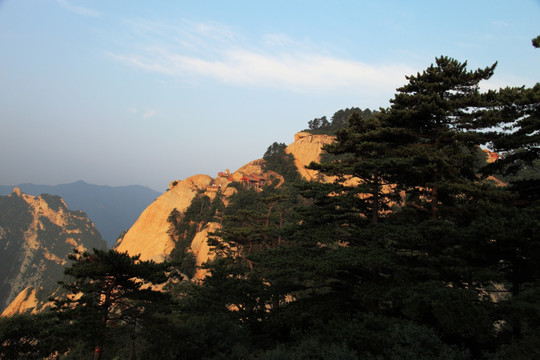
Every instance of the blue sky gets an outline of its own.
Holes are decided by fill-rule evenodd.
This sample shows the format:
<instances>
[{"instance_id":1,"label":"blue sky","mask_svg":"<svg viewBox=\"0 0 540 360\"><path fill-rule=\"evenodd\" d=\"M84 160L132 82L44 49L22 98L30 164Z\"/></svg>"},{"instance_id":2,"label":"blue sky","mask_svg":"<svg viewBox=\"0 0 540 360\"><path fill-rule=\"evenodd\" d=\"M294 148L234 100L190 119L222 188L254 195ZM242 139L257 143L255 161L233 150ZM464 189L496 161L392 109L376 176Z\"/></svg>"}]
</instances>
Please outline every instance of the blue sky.
<instances>
[{"instance_id":1,"label":"blue sky","mask_svg":"<svg viewBox=\"0 0 540 360\"><path fill-rule=\"evenodd\" d=\"M81 180L94 184L117 185L141 184L163 192L171 181L202 173L212 175L227 168L233 171L250 161L261 157L273 141L291 143L295 132L305 129L309 120L352 106L375 109L388 106L396 88L406 83L405 77L427 68L437 56L446 55L468 63L471 70L499 62L493 78L481 86L485 89L507 86L531 86L540 80L540 50L531 47L531 39L540 34L540 0L494 1L304 1L298 0L244 1L0 0L0 185L10 185L27 182L52 185Z\"/></svg>"}]
</instances>

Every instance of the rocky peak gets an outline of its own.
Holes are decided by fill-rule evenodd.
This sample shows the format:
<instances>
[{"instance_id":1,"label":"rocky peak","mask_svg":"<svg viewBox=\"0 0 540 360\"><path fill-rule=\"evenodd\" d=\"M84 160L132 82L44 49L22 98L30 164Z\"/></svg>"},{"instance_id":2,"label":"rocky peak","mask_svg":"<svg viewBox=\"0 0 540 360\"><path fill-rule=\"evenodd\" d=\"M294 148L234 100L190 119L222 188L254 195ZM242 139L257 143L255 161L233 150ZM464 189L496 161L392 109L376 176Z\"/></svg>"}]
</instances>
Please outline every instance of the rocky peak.
<instances>
[{"instance_id":1,"label":"rocky peak","mask_svg":"<svg viewBox=\"0 0 540 360\"><path fill-rule=\"evenodd\" d=\"M106 244L85 214L79 211L70 211L61 197L44 194L37 196L28 195L15 188L12 194L0 197L0 310L4 309L22 290L30 286L38 289L42 287L49 291L51 287L55 287L63 275L63 269L73 248L85 249L100 248L106 248Z\"/></svg>"},{"instance_id":2,"label":"rocky peak","mask_svg":"<svg viewBox=\"0 0 540 360\"><path fill-rule=\"evenodd\" d=\"M284 181L281 175L265 173L263 166L265 160L257 159L243 166L231 174L228 170L224 172L220 172L216 178L205 175L197 175L181 180L176 180L171 182L167 191L156 199L151 205L146 208L135 223L115 246L117 251L126 251L131 255L140 255L142 260L164 261L176 245L169 234L169 224L167 220L173 209L184 212L197 194L203 193L213 199L218 189L224 195L223 200L226 205L229 196L235 193L236 189L229 186L232 182L241 182L242 178L254 176L267 179L270 175ZM333 141L334 137L326 135L316 135L305 132L295 134L295 141L286 148L286 152L294 156L296 165L301 175L308 180L316 178L317 172L305 168L313 161L320 161L321 147ZM206 242L208 234L216 230L220 225L211 223L199 230L191 245L191 249L197 260L197 265L203 264L211 255ZM195 277L202 278L206 273L202 271L198 271Z\"/></svg>"},{"instance_id":3,"label":"rocky peak","mask_svg":"<svg viewBox=\"0 0 540 360\"><path fill-rule=\"evenodd\" d=\"M213 180L209 175L196 175L183 180L176 180L171 182L168 190L146 208L134 224L123 237L115 244L115 249L121 252L127 251L129 254L134 255L140 254L142 260L146 260L163 261L174 247L174 243L168 234L169 224L167 220L171 212L175 208L181 212L185 211L197 193L206 190Z\"/></svg>"},{"instance_id":4,"label":"rocky peak","mask_svg":"<svg viewBox=\"0 0 540 360\"><path fill-rule=\"evenodd\" d=\"M307 180L314 180L318 174L318 171L307 169L307 166L312 162L319 162L323 146L331 143L335 140L335 136L313 134L306 132L300 132L295 135L295 141L285 149L286 152L293 155L295 159L295 164L302 177Z\"/></svg>"},{"instance_id":5,"label":"rocky peak","mask_svg":"<svg viewBox=\"0 0 540 360\"><path fill-rule=\"evenodd\" d=\"M19 215L15 216L21 224L15 226L6 221L6 208L0 196L0 247L1 257L11 253L10 259L0 259L0 267L12 269L6 279L0 279L0 294L7 294L1 301L2 308L19 294L17 298L6 312L13 314L43 306L40 296L47 284L57 281L62 274L67 257L74 246L83 249L102 248L106 245L83 212L70 212L61 197L43 194L38 197L25 194L16 187L8 198L18 206L7 206L11 211L18 207ZM188 207L196 195L203 193L213 199L219 189L223 195L223 202L227 204L227 198L236 192L235 188L228 185L234 182L241 182L243 178L278 178L281 184L284 180L279 174L264 172L264 160L259 159L246 164L231 174L228 170L214 178L207 175L195 175L182 180L176 180L171 182L167 191L160 196L143 211L136 222L116 243L115 249L121 252L126 251L131 255L140 255L141 260L164 261L176 245L170 236L168 218L174 208L183 213ZM317 172L305 168L313 161L320 161L321 147L333 141L334 137L326 135L316 135L305 132L295 134L295 141L286 148L286 152L294 156L296 165L303 178L310 180L320 177ZM216 223L209 223L196 234L190 246L198 266L209 259L212 255L207 244L208 234L218 229L220 225ZM194 276L200 279L207 274L200 269ZM52 235L56 242L44 234ZM18 243L15 247L9 244Z\"/></svg>"}]
</instances>

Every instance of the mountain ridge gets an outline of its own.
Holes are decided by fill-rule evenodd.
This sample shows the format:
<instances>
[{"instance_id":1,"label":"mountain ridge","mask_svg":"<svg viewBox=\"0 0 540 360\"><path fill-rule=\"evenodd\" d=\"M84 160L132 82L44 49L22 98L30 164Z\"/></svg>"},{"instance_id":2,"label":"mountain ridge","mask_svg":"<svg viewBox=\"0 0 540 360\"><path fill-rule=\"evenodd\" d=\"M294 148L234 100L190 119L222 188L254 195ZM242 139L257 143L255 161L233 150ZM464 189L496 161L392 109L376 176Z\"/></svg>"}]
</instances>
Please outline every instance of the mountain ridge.
<instances>
[{"instance_id":1,"label":"mountain ridge","mask_svg":"<svg viewBox=\"0 0 540 360\"><path fill-rule=\"evenodd\" d=\"M130 228L143 210L161 194L147 186L137 185L115 186L90 184L82 180L56 185L43 185L28 183L10 186L0 184L0 195L8 196L16 186L29 195L38 196L44 193L62 197L70 210L83 210L93 222L103 238L107 241L109 246L113 245L120 234Z\"/></svg>"},{"instance_id":2,"label":"mountain ridge","mask_svg":"<svg viewBox=\"0 0 540 360\"><path fill-rule=\"evenodd\" d=\"M194 175L182 180L175 180L171 181L167 190L148 205L141 213L129 230L119 238L114 247L115 251L126 252L130 255L139 255L142 260L153 260L159 262L168 258L175 246L175 242L170 235L170 224L168 220L173 209L183 213L198 194L214 198L218 188L223 195L223 201L227 203L227 198L236 192L235 188L229 185L235 182L241 183L242 179L253 175L262 177L277 176L280 185L285 179L272 171L264 171L264 159L257 159L246 164L232 173L220 173L214 178L205 174ZM293 156L295 165L299 173L305 180L332 181L333 179L319 176L318 172L307 168L311 161L319 161L323 146L333 141L335 137L324 134L312 134L308 132L300 132L295 134L294 141L285 148L285 152ZM218 223L210 222L203 227L199 228L190 244L191 251L195 258L197 267L214 256L207 243L208 236L222 226ZM14 301L10 306L11 311L9 315L27 312L35 305L35 289L25 289L18 296L19 302ZM207 270L199 268L194 275L193 280L197 281L207 276Z\"/></svg>"},{"instance_id":3,"label":"mountain ridge","mask_svg":"<svg viewBox=\"0 0 540 360\"><path fill-rule=\"evenodd\" d=\"M197 193L203 193L213 199L217 187L224 196L223 201L227 202L227 198L237 190L229 185L235 182L241 182L242 178L252 176L267 177L271 172L264 169L264 159L257 159L246 164L232 173L219 173L215 178L204 174L194 175L182 180L171 181L169 189L145 209L141 215L114 248L121 252L127 251L130 255L140 255L142 260L162 261L169 256L175 245L170 236L168 218L173 208L181 213L185 211ZM324 177L319 178L317 171L308 169L308 165L313 161L319 161L323 146L332 142L336 138L325 134L314 134L304 131L295 134L294 141L285 148L285 152L293 156L295 166L304 180L333 181L333 179ZM206 243L209 232L214 232L220 225L216 223L209 223L208 227L200 228L190 246L195 259L198 267L212 256ZM195 273L195 278L202 279L207 272L200 269Z\"/></svg>"},{"instance_id":4,"label":"mountain ridge","mask_svg":"<svg viewBox=\"0 0 540 360\"><path fill-rule=\"evenodd\" d=\"M72 253L73 248L90 250L94 248L105 249L107 245L85 213L81 211L71 211L60 196L44 194L40 196L33 196L22 192L20 188L14 188L12 193L7 196L0 196L0 306L2 310L22 291L30 287L47 291L55 287L63 275L63 270L68 261L68 255Z\"/></svg>"}]
</instances>

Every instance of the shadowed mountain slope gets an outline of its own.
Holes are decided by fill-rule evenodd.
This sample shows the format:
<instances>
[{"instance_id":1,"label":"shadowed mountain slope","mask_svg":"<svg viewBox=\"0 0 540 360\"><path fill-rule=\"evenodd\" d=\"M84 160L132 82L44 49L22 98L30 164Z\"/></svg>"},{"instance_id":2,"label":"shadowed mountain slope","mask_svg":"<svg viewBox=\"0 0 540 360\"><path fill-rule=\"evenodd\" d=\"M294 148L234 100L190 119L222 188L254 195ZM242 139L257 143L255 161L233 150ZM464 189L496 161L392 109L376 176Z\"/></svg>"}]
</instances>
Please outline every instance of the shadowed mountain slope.
<instances>
[{"instance_id":1,"label":"shadowed mountain slope","mask_svg":"<svg viewBox=\"0 0 540 360\"><path fill-rule=\"evenodd\" d=\"M89 184L83 181L79 181L72 183L52 186L48 185L23 184L11 186L0 186L0 195L9 195L15 186L25 193L36 196L45 193L62 197L70 210L80 210L86 213L93 222L103 238L108 242L110 248L114 244L119 235L130 228L145 208L161 194L149 188L137 185L115 187Z\"/></svg>"},{"instance_id":2,"label":"shadowed mountain slope","mask_svg":"<svg viewBox=\"0 0 540 360\"><path fill-rule=\"evenodd\" d=\"M64 268L68 261L68 256L76 248L80 250L105 249L107 245L85 213L78 211L70 211L63 200L58 196L43 194L39 196L32 196L21 192L20 188L16 188L9 196L0 196L0 310L4 309L21 291L29 287L37 289L44 289L42 293L48 296L52 288L57 287L57 281L62 279Z\"/></svg>"}]
</instances>

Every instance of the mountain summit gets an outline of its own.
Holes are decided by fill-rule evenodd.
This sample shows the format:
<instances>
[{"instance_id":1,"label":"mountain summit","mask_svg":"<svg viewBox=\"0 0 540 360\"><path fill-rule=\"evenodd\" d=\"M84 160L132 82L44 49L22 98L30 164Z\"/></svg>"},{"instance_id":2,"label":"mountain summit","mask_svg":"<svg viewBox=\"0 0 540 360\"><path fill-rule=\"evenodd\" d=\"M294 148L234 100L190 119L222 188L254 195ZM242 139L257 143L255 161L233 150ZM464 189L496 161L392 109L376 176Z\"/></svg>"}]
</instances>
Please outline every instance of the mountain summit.
<instances>
[{"instance_id":1,"label":"mountain summit","mask_svg":"<svg viewBox=\"0 0 540 360\"><path fill-rule=\"evenodd\" d=\"M9 270L11 274L20 274L15 279L13 275L2 280L2 294L9 290L9 295L2 299L4 305L17 296L3 315L9 315L31 311L39 302L39 286L45 288L46 284L56 283L63 271L65 260L73 247L92 249L92 247L102 248L106 246L90 221L81 211L70 212L61 198L57 196L43 195L36 197L25 194L17 188L8 197L0 197L0 212L5 219L0 219L0 245L6 246L4 250L0 250L1 260L2 272ZM205 195L212 199L220 192L224 203L228 203L228 197L237 191L232 183L244 183L248 186L259 186L260 182L273 177L281 184L284 180L281 175L264 169L265 160L257 159L243 166L234 172L221 172L214 178L208 175L195 175L182 180L171 181L169 189L144 209L132 227L115 243L115 249L120 252L126 252L130 255L140 255L140 260L152 260L159 262L167 259L176 246L171 234L170 216L172 211L185 212L197 195ZM319 161L323 146L335 140L332 136L301 132L295 135L295 141L285 148L285 152L293 156L295 167L304 179L330 181L316 172L306 168L313 161ZM198 266L205 262L212 256L207 243L208 236L222 226L218 223L201 224L189 246ZM60 240L56 246L49 245L51 240L44 240L45 246L35 239L45 233L51 234ZM45 262L51 268L50 275L41 275L37 272L25 282L21 281L34 270L43 268ZM16 242L4 242L6 230L2 230L2 220L6 224L16 223L10 231L11 236ZM198 269L194 275L194 279L202 279L206 274L206 270ZM25 261L7 261L16 257ZM65 226L75 222L79 227ZM51 288L48 293L42 292L45 296L51 295ZM20 223L14 222L16 217L20 217ZM53 255L52 248L60 252Z\"/></svg>"},{"instance_id":2,"label":"mountain summit","mask_svg":"<svg viewBox=\"0 0 540 360\"><path fill-rule=\"evenodd\" d=\"M232 173L228 171L219 173L216 178L206 175L195 175L182 180L172 181L168 190L147 207L135 223L124 236L115 244L115 249L121 252L127 252L131 255L140 255L142 260L162 261L168 257L175 245L170 233L170 225L168 218L174 209L181 213L185 211L198 193L203 193L211 198L219 188L227 203L227 197L236 192L235 188L228 185L244 181L255 181L267 178L270 174L263 168L264 160L258 159L247 164ZM315 180L319 174L314 170L310 170L306 167L313 161L319 161L323 146L330 143L334 140L334 136L312 134L308 132L300 132L295 135L295 141L285 148L285 153L293 155L295 165L301 176L307 180ZM199 229L190 246L198 267L210 257L209 248L206 242L208 235L220 227L219 223L209 223L208 225ZM195 275L196 279L204 277L205 272L199 270Z\"/></svg>"},{"instance_id":3,"label":"mountain summit","mask_svg":"<svg viewBox=\"0 0 540 360\"><path fill-rule=\"evenodd\" d=\"M117 186L110 186L90 184L80 180L72 183L56 185L45 185L25 184L8 186L0 185L0 195L8 196L15 186L20 188L22 192L36 196L44 193L59 196L65 201L69 209L84 211L94 223L102 237L112 246L120 234L130 228L144 209L161 194L149 188L139 185Z\"/></svg>"},{"instance_id":4,"label":"mountain summit","mask_svg":"<svg viewBox=\"0 0 540 360\"><path fill-rule=\"evenodd\" d=\"M64 268L68 260L68 256L74 248L83 249L90 249L95 248L104 249L108 246L85 213L78 211L70 211L63 199L58 196L43 194L39 196L34 196L23 193L17 186L9 196L0 196L0 310L2 310L22 291L30 287L34 288L34 297L42 288L44 296L50 295L50 291L62 277Z\"/></svg>"}]
</instances>

